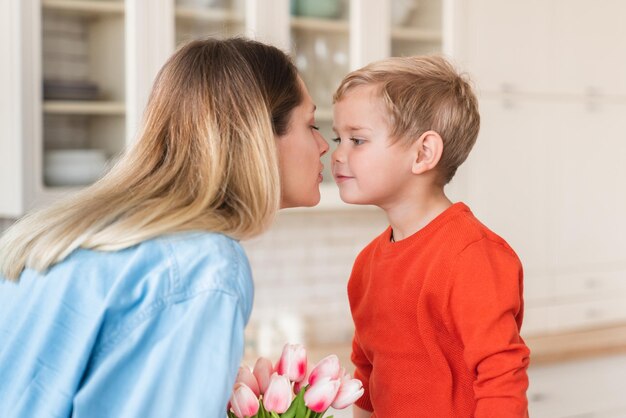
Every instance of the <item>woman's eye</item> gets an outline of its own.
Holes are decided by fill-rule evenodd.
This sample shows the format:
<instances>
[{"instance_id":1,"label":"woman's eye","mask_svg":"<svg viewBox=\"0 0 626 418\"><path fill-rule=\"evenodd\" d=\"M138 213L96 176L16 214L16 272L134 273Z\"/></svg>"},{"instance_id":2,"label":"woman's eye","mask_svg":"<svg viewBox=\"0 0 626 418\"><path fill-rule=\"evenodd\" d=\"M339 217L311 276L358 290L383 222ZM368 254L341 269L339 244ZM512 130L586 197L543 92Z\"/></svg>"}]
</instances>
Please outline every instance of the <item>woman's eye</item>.
<instances>
[{"instance_id":1,"label":"woman's eye","mask_svg":"<svg viewBox=\"0 0 626 418\"><path fill-rule=\"evenodd\" d=\"M310 125L310 128L315 130L319 131L320 127L319 129L319 126L314 125Z\"/></svg>"},{"instance_id":2,"label":"woman's eye","mask_svg":"<svg viewBox=\"0 0 626 418\"><path fill-rule=\"evenodd\" d=\"M336 143L340 143L341 142L341 138L337 137L336 138L332 138L331 141Z\"/></svg>"}]
</instances>

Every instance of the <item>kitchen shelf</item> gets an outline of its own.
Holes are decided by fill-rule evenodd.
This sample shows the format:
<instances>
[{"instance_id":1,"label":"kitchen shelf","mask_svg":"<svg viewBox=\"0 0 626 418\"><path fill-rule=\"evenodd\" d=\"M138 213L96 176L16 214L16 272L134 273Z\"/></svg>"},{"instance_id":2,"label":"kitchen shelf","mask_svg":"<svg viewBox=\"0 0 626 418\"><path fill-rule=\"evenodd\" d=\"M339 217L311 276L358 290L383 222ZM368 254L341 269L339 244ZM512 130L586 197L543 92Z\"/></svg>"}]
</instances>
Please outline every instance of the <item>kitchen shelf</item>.
<instances>
[{"instance_id":1,"label":"kitchen shelf","mask_svg":"<svg viewBox=\"0 0 626 418\"><path fill-rule=\"evenodd\" d=\"M116 1L100 1L78 0L42 0L42 7L46 10L51 10L73 12L86 15L90 15L106 13L115 14L124 14L124 2Z\"/></svg>"},{"instance_id":2,"label":"kitchen shelf","mask_svg":"<svg viewBox=\"0 0 626 418\"><path fill-rule=\"evenodd\" d=\"M175 13L176 18L183 20L221 23L225 22L236 23L244 23L244 18L240 14L230 9L210 8L210 9L191 6L176 6Z\"/></svg>"},{"instance_id":3,"label":"kitchen shelf","mask_svg":"<svg viewBox=\"0 0 626 418\"><path fill-rule=\"evenodd\" d=\"M43 109L46 114L64 114L99 115L117 115L124 116L126 108L124 102L106 101L100 101L96 102L88 101L53 101L45 101L43 104Z\"/></svg>"},{"instance_id":4,"label":"kitchen shelf","mask_svg":"<svg viewBox=\"0 0 626 418\"><path fill-rule=\"evenodd\" d=\"M329 33L342 33L349 34L349 23L345 20L334 20L315 18L291 17L291 28L295 30L300 30L317 31Z\"/></svg>"}]
</instances>

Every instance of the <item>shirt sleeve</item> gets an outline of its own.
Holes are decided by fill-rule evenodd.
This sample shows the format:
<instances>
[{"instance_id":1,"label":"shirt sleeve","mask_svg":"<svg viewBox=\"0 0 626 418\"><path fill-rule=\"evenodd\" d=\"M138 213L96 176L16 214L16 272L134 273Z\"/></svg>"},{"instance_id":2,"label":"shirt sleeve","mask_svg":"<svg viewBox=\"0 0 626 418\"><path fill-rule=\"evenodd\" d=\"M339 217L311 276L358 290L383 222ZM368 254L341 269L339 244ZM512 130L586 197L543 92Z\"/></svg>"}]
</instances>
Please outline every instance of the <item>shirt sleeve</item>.
<instances>
[{"instance_id":1,"label":"shirt sleeve","mask_svg":"<svg viewBox=\"0 0 626 418\"><path fill-rule=\"evenodd\" d=\"M527 417L527 404L526 391L528 387L527 369L529 361L529 351L519 333L523 314L522 283L522 270L518 258L510 249L499 243L484 239L470 245L461 253L451 276L452 280L450 289L449 308L453 328L463 343L465 361L469 370L475 374L474 391L476 405L475 418L492 417Z\"/></svg>"},{"instance_id":2,"label":"shirt sleeve","mask_svg":"<svg viewBox=\"0 0 626 418\"><path fill-rule=\"evenodd\" d=\"M369 381L370 374L372 369L372 365L365 355L358 342L356 333L353 338L351 359L355 367L354 378L358 379L363 383L364 393L355 403L358 407L368 411L373 411L373 407L370 400Z\"/></svg>"},{"instance_id":3,"label":"shirt sleeve","mask_svg":"<svg viewBox=\"0 0 626 418\"><path fill-rule=\"evenodd\" d=\"M245 321L240 301L236 294L220 289L207 289L190 297L183 295L174 296L169 300L155 305L146 311L144 320L109 351L96 355L74 400L73 418L124 417L225 417L226 406L243 352L243 334Z\"/></svg>"}]
</instances>

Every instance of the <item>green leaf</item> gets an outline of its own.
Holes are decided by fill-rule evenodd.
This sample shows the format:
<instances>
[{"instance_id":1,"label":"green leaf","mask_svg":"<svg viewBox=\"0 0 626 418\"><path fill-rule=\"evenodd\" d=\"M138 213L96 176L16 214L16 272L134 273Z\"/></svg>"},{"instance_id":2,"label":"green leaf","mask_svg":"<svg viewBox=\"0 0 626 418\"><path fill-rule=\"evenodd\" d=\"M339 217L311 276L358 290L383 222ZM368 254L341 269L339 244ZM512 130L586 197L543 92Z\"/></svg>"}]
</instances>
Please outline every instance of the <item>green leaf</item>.
<instances>
[{"instance_id":1,"label":"green leaf","mask_svg":"<svg viewBox=\"0 0 626 418\"><path fill-rule=\"evenodd\" d=\"M295 417L298 418L304 418L306 415L307 411L309 411L304 402L304 395L306 388L302 388L296 397L293 402L296 406L296 413Z\"/></svg>"},{"instance_id":2,"label":"green leaf","mask_svg":"<svg viewBox=\"0 0 626 418\"><path fill-rule=\"evenodd\" d=\"M257 414L257 418L269 418L269 415L267 411L265 410L263 402L260 399L259 404L259 410Z\"/></svg>"}]
</instances>

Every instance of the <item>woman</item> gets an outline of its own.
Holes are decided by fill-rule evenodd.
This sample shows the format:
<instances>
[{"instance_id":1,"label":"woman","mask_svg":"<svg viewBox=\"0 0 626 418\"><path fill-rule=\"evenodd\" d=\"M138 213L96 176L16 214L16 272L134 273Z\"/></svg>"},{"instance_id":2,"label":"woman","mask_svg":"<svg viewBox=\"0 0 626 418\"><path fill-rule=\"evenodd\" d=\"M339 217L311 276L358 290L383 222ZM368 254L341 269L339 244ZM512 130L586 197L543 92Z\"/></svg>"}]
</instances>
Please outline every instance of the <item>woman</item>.
<instances>
[{"instance_id":1,"label":"woman","mask_svg":"<svg viewBox=\"0 0 626 418\"><path fill-rule=\"evenodd\" d=\"M237 240L257 235L268 227L279 207L312 206L319 202L320 158L329 148L314 126L314 105L291 60L276 48L245 39L191 41L175 53L162 68L155 82L138 139L106 177L76 196L24 217L4 234L0 246L0 318L0 417L219 417L225 415L226 405L243 351L243 330L251 312L253 289L248 262Z\"/></svg>"}]
</instances>

